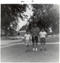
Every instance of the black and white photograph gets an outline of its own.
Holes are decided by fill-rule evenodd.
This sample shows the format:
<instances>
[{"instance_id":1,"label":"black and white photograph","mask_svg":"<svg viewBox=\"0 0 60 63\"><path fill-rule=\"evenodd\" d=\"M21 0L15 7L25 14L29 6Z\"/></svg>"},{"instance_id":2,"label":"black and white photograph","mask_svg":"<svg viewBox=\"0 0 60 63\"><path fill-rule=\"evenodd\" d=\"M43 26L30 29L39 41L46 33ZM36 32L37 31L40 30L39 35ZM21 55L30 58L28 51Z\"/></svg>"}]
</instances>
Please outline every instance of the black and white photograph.
<instances>
[{"instance_id":1,"label":"black and white photograph","mask_svg":"<svg viewBox=\"0 0 60 63\"><path fill-rule=\"evenodd\" d=\"M40 4L42 3L38 4L39 3L33 4L22 4L18 3L20 4L0 4L1 12L1 35L0 33L1 37L1 45L0 43L1 49L1 62L42 62L40 63L45 62L52 62L52 63L54 62L59 63L59 34L60 36L59 29L59 5L57 4Z\"/></svg>"}]
</instances>

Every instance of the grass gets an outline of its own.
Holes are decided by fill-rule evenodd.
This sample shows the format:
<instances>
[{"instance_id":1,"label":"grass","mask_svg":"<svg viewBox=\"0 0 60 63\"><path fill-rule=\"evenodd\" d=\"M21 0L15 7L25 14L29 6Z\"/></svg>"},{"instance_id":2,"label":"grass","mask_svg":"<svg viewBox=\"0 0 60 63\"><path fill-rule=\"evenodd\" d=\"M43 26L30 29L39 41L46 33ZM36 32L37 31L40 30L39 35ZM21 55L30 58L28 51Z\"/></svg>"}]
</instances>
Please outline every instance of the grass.
<instances>
[{"instance_id":1,"label":"grass","mask_svg":"<svg viewBox=\"0 0 60 63\"><path fill-rule=\"evenodd\" d=\"M13 43L14 44L15 44L15 45L2 48L1 49L1 61L4 62L58 62L59 60L59 44L46 44L47 51L46 49L46 51L42 50L44 51L40 51L40 45L38 45L38 51L37 52L33 52L32 49L32 45L30 45L30 52L26 53L25 50L25 45L23 44L18 44ZM53 37L55 38L51 38L46 41L49 42L53 42L51 41L55 42L58 41L56 42L60 41L57 39L60 37ZM12 42L10 43L12 44ZM17 43L17 42L16 41L16 43Z\"/></svg>"}]
</instances>

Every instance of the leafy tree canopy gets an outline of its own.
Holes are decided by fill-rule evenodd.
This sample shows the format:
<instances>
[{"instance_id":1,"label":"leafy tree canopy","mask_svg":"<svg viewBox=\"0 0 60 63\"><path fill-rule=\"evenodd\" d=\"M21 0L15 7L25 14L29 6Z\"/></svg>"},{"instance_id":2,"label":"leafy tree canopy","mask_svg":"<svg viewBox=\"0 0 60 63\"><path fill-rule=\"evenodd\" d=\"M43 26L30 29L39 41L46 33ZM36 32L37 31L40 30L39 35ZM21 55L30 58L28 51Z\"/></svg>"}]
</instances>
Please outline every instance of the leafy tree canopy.
<instances>
[{"instance_id":1,"label":"leafy tree canopy","mask_svg":"<svg viewBox=\"0 0 60 63\"><path fill-rule=\"evenodd\" d=\"M43 28L41 27L46 28L47 28L51 26L52 26L53 30L55 31L59 26L59 5L53 4L32 4L32 5L34 9L34 11L33 9L34 13L33 16L28 20L32 20L30 23L29 28L30 30L31 26L33 26L34 23L36 23L38 27ZM18 21L17 19L18 15L19 12L19 16L23 21L23 16L22 18L21 13L23 13L23 11L26 11L26 4L21 5L23 4L2 4L1 7L1 27L4 31L5 29L6 35L9 30L10 30L14 30L10 28L10 23L12 23L13 21L14 27L14 29L17 25ZM27 27L22 27L25 28ZM11 32L13 31L9 31ZM17 21L16 22L16 20L17 20Z\"/></svg>"}]
</instances>

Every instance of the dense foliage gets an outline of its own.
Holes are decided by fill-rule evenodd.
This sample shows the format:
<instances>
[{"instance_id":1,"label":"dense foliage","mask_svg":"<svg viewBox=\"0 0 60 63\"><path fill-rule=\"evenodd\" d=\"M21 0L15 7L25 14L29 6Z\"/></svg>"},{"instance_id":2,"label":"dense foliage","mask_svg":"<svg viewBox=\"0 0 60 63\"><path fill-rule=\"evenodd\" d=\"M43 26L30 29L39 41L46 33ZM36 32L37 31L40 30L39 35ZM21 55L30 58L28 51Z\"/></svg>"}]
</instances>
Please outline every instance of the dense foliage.
<instances>
[{"instance_id":1,"label":"dense foliage","mask_svg":"<svg viewBox=\"0 0 60 63\"><path fill-rule=\"evenodd\" d=\"M55 4L32 4L32 5L34 9L33 12L34 10L34 15L29 19L33 20L30 22L29 29L31 29L31 25L32 27L35 22L37 25L40 29L43 28L48 29L48 27L52 26L53 31L57 31L55 30L59 31L59 6ZM6 36L8 31L11 35L13 34L13 30L10 26L10 23L14 22L14 26L16 27L18 21L17 18L19 12L20 13L23 13L24 10L25 12L26 8L26 4L22 5L23 4L2 4L1 7L1 27L4 31L5 29L5 32ZM23 19L23 16L22 18L21 14L20 15L20 18ZM23 27L24 29L27 27ZM17 22L16 21L17 19Z\"/></svg>"},{"instance_id":2,"label":"dense foliage","mask_svg":"<svg viewBox=\"0 0 60 63\"><path fill-rule=\"evenodd\" d=\"M58 5L48 4L50 5L46 4L42 5L41 3L41 5L37 4L33 4L34 9L35 7L35 12L33 17L30 17L33 19L33 23L35 23L36 21L38 27L39 26L40 28L44 27L42 28L47 28L51 26L52 26L53 30L55 31L58 26L59 28L59 6Z\"/></svg>"},{"instance_id":3,"label":"dense foliage","mask_svg":"<svg viewBox=\"0 0 60 63\"><path fill-rule=\"evenodd\" d=\"M18 20L17 19L18 13L23 13L21 12L25 11L26 5L24 4L25 5L15 4L2 4L1 7L1 29L3 29L4 30L6 35L8 34L6 33L11 33L9 34L14 35L12 34L16 31L14 30L17 25ZM14 28L13 28L9 25L13 22L14 22L13 26L14 24ZM20 15L22 14L19 14L20 18L22 19L24 18ZM17 22L16 23L16 21L17 21Z\"/></svg>"}]
</instances>

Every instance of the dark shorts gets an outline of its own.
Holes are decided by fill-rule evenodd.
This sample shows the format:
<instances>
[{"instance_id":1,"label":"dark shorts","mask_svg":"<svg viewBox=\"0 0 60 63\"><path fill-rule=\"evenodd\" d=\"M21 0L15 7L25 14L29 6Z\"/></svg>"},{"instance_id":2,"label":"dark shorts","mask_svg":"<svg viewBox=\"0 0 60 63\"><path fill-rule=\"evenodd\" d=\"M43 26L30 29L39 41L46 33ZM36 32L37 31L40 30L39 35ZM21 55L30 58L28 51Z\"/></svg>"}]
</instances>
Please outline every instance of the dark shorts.
<instances>
[{"instance_id":1,"label":"dark shorts","mask_svg":"<svg viewBox=\"0 0 60 63\"><path fill-rule=\"evenodd\" d=\"M33 37L32 35L32 40L33 44L35 41L37 44L38 40L38 36Z\"/></svg>"},{"instance_id":2,"label":"dark shorts","mask_svg":"<svg viewBox=\"0 0 60 63\"><path fill-rule=\"evenodd\" d=\"M53 32L49 32L48 35L53 35Z\"/></svg>"},{"instance_id":3,"label":"dark shorts","mask_svg":"<svg viewBox=\"0 0 60 63\"><path fill-rule=\"evenodd\" d=\"M40 38L40 43L45 43L46 41L46 39L44 38Z\"/></svg>"}]
</instances>

